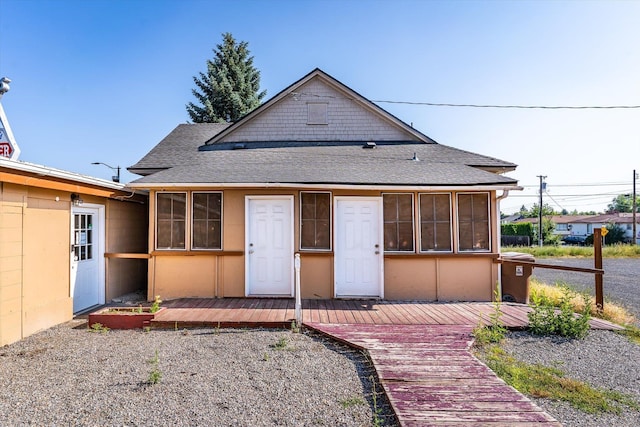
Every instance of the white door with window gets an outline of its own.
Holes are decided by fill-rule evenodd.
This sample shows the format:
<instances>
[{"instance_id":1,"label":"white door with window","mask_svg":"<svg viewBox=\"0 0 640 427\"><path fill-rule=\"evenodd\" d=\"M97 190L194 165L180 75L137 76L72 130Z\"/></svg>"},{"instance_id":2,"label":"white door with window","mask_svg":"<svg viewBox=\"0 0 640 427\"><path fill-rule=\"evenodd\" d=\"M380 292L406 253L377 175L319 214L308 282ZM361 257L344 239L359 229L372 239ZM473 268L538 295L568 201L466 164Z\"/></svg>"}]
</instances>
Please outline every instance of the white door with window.
<instances>
[{"instance_id":1,"label":"white door with window","mask_svg":"<svg viewBox=\"0 0 640 427\"><path fill-rule=\"evenodd\" d=\"M247 196L245 217L246 231L245 254L246 296L293 296L293 260L294 256L293 231L293 196Z\"/></svg>"},{"instance_id":2,"label":"white door with window","mask_svg":"<svg viewBox=\"0 0 640 427\"><path fill-rule=\"evenodd\" d=\"M376 197L335 197L335 216L335 297L376 297L383 298L383 264L384 258L383 245L382 198Z\"/></svg>"},{"instance_id":3,"label":"white door with window","mask_svg":"<svg viewBox=\"0 0 640 427\"><path fill-rule=\"evenodd\" d=\"M104 223L104 206L98 205L85 205L72 208L71 217L71 256L70 293L73 300L73 312L77 313L93 306L105 303Z\"/></svg>"}]
</instances>

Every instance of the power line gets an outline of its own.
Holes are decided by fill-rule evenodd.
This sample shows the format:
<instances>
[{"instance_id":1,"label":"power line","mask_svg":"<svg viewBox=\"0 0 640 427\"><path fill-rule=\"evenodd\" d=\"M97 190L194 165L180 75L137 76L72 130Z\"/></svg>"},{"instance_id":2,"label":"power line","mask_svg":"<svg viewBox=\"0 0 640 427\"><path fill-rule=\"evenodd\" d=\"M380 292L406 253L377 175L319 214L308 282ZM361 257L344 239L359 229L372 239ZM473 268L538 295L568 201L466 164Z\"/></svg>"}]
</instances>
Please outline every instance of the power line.
<instances>
[{"instance_id":1,"label":"power line","mask_svg":"<svg viewBox=\"0 0 640 427\"><path fill-rule=\"evenodd\" d=\"M375 100L371 102L380 103L399 104L444 107L456 107L479 108L515 109L550 109L554 110L565 109L574 110L597 109L640 109L640 105L611 105L605 106L601 105L585 106L555 106L533 105L509 105L487 104L465 104L443 103L416 102L406 101Z\"/></svg>"},{"instance_id":2,"label":"power line","mask_svg":"<svg viewBox=\"0 0 640 427\"><path fill-rule=\"evenodd\" d=\"M511 109L550 109L554 110L567 109L574 110L597 109L640 109L640 105L593 105L571 106L531 105L518 105L482 104L468 104L420 102L406 101L380 100L369 100L374 103L383 103L425 106L444 107L484 108ZM290 92L289 95L293 96L296 100L302 97L324 98L354 100L354 98L349 97L321 94L306 92Z\"/></svg>"}]
</instances>

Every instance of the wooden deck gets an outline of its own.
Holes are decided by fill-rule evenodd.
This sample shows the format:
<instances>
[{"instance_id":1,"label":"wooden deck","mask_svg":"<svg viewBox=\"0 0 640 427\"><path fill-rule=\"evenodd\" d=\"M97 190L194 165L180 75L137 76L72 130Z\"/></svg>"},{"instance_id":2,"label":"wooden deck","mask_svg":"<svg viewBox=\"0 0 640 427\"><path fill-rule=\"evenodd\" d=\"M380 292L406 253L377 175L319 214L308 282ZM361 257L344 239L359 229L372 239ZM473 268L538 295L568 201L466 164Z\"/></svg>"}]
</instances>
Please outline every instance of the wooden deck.
<instances>
[{"instance_id":1,"label":"wooden deck","mask_svg":"<svg viewBox=\"0 0 640 427\"><path fill-rule=\"evenodd\" d=\"M323 300L311 299L302 301L303 323L370 324L425 325L467 325L476 326L481 322L487 324L494 309L493 303L483 302L439 303L414 301L344 300ZM156 327L183 327L206 326L235 327L288 327L295 318L295 301L291 299L251 298L225 298L221 299L178 299L164 302L163 306L168 308L156 317L152 323ZM525 328L528 324L527 313L532 309L526 305L513 303L501 303L502 314L501 321L509 328ZM593 318L590 322L593 329L622 329L619 325Z\"/></svg>"},{"instance_id":2,"label":"wooden deck","mask_svg":"<svg viewBox=\"0 0 640 427\"><path fill-rule=\"evenodd\" d=\"M498 378L493 372L471 354L472 330L480 323L488 324L495 307L491 302L439 303L412 301L341 300L303 300L303 325L353 346L367 350L375 367L381 384L402 426L484 425L499 426L558 426L562 425L524 396ZM151 322L153 327L290 327L295 315L294 299L225 298L221 299L180 299L164 302L166 309ZM525 328L528 324L527 313L532 309L526 305L513 303L501 303L502 321L508 328ZM621 327L599 319L591 319L591 327L598 329L621 329Z\"/></svg>"},{"instance_id":3,"label":"wooden deck","mask_svg":"<svg viewBox=\"0 0 640 427\"><path fill-rule=\"evenodd\" d=\"M524 396L498 378L494 373L470 353L473 325L428 325L326 324L308 322L306 326L353 346L367 350L376 369L379 380L402 426L482 425L501 426L561 426L561 424Z\"/></svg>"}]
</instances>

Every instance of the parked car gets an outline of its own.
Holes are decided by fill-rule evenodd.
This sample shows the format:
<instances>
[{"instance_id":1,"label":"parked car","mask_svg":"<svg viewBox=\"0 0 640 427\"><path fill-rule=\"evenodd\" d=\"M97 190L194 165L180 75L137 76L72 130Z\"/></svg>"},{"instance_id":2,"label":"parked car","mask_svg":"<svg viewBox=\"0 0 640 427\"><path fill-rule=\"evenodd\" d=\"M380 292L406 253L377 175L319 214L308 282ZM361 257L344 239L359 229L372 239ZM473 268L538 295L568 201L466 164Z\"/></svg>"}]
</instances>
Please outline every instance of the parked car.
<instances>
[{"instance_id":1,"label":"parked car","mask_svg":"<svg viewBox=\"0 0 640 427\"><path fill-rule=\"evenodd\" d=\"M569 245L581 245L579 246L585 245L585 243L586 237L582 236L574 235L567 235L569 236L565 236L562 240L563 243Z\"/></svg>"}]
</instances>

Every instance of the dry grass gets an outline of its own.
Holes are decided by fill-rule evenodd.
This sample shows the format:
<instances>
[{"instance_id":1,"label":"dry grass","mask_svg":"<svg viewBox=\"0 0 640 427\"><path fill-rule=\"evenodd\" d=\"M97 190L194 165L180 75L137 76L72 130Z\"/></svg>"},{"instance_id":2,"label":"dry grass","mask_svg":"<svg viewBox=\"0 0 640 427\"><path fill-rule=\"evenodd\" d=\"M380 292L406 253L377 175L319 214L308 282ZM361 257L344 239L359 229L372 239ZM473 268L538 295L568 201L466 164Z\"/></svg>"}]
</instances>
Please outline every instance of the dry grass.
<instances>
[{"instance_id":1,"label":"dry grass","mask_svg":"<svg viewBox=\"0 0 640 427\"><path fill-rule=\"evenodd\" d=\"M595 297L589 297L591 300L591 315L615 323L622 325L629 325L635 322L634 316L621 306L611 302L605 302L604 307L604 311L600 313L596 311ZM563 289L571 286L564 286L550 285L539 281L535 279L531 279L530 295L533 301L536 296L543 295L547 297L554 305L559 305L560 301L563 296ZM574 311L581 312L584 308L584 300L582 294L576 293L571 300Z\"/></svg>"},{"instance_id":2,"label":"dry grass","mask_svg":"<svg viewBox=\"0 0 640 427\"><path fill-rule=\"evenodd\" d=\"M515 251L530 254L537 258L554 257L589 257L593 258L594 254L594 250L592 246L545 246L541 247L533 246L531 247L502 247L500 251L504 252ZM605 258L627 258L625 257L635 258L640 257L640 245L620 244L606 245L602 249L602 256Z\"/></svg>"}]
</instances>

